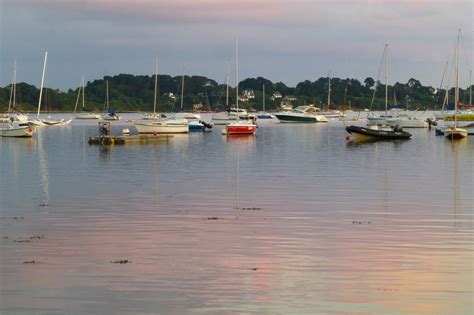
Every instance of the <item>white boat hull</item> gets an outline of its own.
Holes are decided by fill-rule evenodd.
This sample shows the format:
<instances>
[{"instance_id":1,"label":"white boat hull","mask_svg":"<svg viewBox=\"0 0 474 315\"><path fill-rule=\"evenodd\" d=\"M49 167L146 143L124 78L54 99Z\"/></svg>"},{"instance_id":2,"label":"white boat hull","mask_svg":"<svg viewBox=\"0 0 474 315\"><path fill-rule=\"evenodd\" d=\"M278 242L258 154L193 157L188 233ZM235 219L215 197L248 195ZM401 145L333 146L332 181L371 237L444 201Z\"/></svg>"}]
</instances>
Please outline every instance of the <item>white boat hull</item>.
<instances>
[{"instance_id":1,"label":"white boat hull","mask_svg":"<svg viewBox=\"0 0 474 315\"><path fill-rule=\"evenodd\" d=\"M163 120L161 121L149 121L151 122L145 121L141 122L139 121L135 121L134 124L139 134L161 134L184 133L189 133L188 122L185 120L174 121L170 120Z\"/></svg>"},{"instance_id":2,"label":"white boat hull","mask_svg":"<svg viewBox=\"0 0 474 315\"><path fill-rule=\"evenodd\" d=\"M32 137L36 131L35 128L27 126L23 126L19 127L15 127L1 128L0 131L0 136L5 137Z\"/></svg>"},{"instance_id":3,"label":"white boat hull","mask_svg":"<svg viewBox=\"0 0 474 315\"><path fill-rule=\"evenodd\" d=\"M99 114L91 113L79 113L81 114L76 114L75 118L78 119L89 120L87 119L94 120L99 119L101 118Z\"/></svg>"},{"instance_id":4,"label":"white boat hull","mask_svg":"<svg viewBox=\"0 0 474 315\"><path fill-rule=\"evenodd\" d=\"M387 124L393 127L397 126L397 125L402 128L425 128L429 127L427 122L420 119L412 118L410 119L388 119L386 120Z\"/></svg>"}]
</instances>

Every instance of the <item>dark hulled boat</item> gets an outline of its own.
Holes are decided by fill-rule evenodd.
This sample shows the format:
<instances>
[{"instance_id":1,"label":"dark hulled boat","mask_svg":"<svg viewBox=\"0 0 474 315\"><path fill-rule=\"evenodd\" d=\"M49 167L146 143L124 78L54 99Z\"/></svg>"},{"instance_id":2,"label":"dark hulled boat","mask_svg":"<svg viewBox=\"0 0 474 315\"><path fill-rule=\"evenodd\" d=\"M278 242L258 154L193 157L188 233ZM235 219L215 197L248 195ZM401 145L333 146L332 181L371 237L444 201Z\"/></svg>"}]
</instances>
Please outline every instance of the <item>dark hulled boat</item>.
<instances>
[{"instance_id":1,"label":"dark hulled boat","mask_svg":"<svg viewBox=\"0 0 474 315\"><path fill-rule=\"evenodd\" d=\"M359 140L389 140L404 139L408 139L413 135L404 131L399 127L387 128L380 128L375 126L369 127L364 127L351 125L345 128L347 132L355 137Z\"/></svg>"}]
</instances>

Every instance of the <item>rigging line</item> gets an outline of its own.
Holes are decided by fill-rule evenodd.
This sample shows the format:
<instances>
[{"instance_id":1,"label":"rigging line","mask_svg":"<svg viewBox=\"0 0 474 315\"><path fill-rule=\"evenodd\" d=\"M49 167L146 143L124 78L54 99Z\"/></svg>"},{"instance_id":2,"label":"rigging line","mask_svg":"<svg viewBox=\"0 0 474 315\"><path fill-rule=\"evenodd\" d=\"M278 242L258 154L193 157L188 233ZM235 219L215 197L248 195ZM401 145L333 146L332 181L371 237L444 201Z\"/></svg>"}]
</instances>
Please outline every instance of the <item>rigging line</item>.
<instances>
[{"instance_id":1,"label":"rigging line","mask_svg":"<svg viewBox=\"0 0 474 315\"><path fill-rule=\"evenodd\" d=\"M375 84L374 90L370 106L370 110L372 111L372 107L375 99L375 97L379 83L381 71L382 71L383 62L385 57L385 51L381 59L379 68L376 81Z\"/></svg>"}]
</instances>

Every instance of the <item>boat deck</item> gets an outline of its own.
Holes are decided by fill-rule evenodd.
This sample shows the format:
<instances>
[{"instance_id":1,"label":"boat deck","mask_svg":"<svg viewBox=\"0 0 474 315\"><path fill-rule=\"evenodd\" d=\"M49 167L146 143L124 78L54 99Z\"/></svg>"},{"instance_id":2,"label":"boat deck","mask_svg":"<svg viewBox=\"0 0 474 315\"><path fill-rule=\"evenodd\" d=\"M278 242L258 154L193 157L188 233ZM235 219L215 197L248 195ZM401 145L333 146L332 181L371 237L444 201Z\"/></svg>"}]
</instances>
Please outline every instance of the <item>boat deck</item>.
<instances>
[{"instance_id":1,"label":"boat deck","mask_svg":"<svg viewBox=\"0 0 474 315\"><path fill-rule=\"evenodd\" d=\"M156 143L169 142L173 136L171 135L125 135L121 136L112 136L90 137L88 143L91 145L114 145L135 144L147 144Z\"/></svg>"}]
</instances>

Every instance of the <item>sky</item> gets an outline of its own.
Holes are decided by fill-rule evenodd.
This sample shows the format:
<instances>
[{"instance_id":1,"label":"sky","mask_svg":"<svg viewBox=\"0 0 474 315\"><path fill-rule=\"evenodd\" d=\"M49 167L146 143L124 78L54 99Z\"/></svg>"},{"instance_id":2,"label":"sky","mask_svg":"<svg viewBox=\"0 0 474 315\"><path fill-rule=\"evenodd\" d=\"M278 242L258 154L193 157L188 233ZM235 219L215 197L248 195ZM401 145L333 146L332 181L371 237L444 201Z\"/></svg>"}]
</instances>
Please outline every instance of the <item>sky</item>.
<instances>
[{"instance_id":1,"label":"sky","mask_svg":"<svg viewBox=\"0 0 474 315\"><path fill-rule=\"evenodd\" d=\"M78 86L83 73L88 81L122 73L152 75L155 70L155 55L159 56L161 74L180 75L185 65L186 75L205 75L221 83L225 80L229 59L233 70L235 59L235 37L239 42L239 79L261 76L293 86L299 82L327 76L356 78L362 81L367 77L377 77L385 42L389 44L389 83L406 82L413 77L425 85L439 86L446 61L452 62L458 28L462 30L461 74L464 85L469 83L469 71L472 65L474 1L468 0L242 0L0 0L0 85L5 86L12 80L13 60L17 60L17 81L40 85L44 51L48 51L46 86L63 90ZM232 70L231 84L236 80Z\"/></svg>"}]
</instances>

